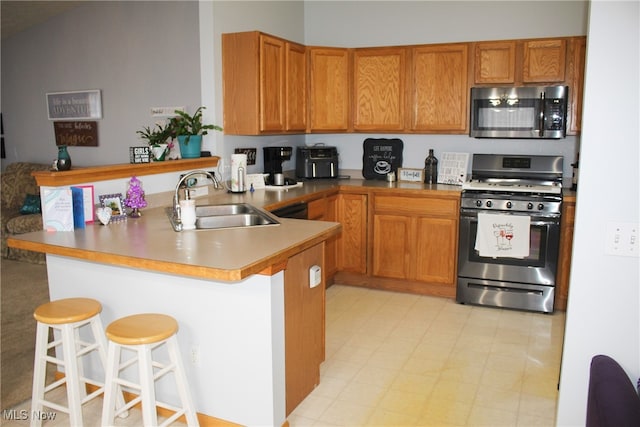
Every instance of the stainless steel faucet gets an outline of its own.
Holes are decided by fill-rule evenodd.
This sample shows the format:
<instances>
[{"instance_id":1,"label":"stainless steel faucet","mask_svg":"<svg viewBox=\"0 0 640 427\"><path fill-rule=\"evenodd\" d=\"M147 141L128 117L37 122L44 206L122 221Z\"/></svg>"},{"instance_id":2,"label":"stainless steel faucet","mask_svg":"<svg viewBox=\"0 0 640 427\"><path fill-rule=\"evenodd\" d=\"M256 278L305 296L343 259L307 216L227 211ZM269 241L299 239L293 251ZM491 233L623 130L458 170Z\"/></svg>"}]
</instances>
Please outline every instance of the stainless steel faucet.
<instances>
[{"instance_id":1,"label":"stainless steel faucet","mask_svg":"<svg viewBox=\"0 0 640 427\"><path fill-rule=\"evenodd\" d=\"M176 223L181 225L181 215L179 193L180 188L183 183L189 178L195 175L205 175L212 181L214 189L220 189L221 185L214 173L202 170L194 170L183 175L179 180L176 186L174 194L173 203L173 219ZM188 193L188 188L184 190Z\"/></svg>"}]
</instances>

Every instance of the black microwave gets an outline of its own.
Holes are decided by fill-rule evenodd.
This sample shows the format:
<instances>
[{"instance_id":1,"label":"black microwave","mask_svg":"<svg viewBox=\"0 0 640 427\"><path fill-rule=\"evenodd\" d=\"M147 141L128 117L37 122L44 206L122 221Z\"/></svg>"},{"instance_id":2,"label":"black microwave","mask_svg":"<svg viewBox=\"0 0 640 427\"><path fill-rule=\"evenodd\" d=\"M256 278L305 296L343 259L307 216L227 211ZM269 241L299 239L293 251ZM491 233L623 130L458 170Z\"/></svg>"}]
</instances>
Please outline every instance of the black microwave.
<instances>
[{"instance_id":1,"label":"black microwave","mask_svg":"<svg viewBox=\"0 0 640 427\"><path fill-rule=\"evenodd\" d=\"M566 137L566 126L568 95L568 86L539 86L535 87L475 87L471 89L471 101L470 136L477 138L526 138L557 139Z\"/></svg>"}]
</instances>

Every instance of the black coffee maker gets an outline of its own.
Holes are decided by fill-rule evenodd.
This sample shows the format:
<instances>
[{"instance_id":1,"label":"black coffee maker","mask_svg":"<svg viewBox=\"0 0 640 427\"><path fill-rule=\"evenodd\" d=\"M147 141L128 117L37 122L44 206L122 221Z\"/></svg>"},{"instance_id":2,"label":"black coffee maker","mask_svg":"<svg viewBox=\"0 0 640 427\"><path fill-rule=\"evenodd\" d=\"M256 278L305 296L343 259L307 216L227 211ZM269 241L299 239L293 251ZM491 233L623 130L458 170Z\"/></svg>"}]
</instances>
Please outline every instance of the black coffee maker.
<instances>
[{"instance_id":1,"label":"black coffee maker","mask_svg":"<svg viewBox=\"0 0 640 427\"><path fill-rule=\"evenodd\" d=\"M295 180L291 178L286 178L283 176L282 163L287 160L290 160L293 151L292 147L263 147L264 163L264 173L269 174L266 180L266 185L291 185L296 184Z\"/></svg>"}]
</instances>

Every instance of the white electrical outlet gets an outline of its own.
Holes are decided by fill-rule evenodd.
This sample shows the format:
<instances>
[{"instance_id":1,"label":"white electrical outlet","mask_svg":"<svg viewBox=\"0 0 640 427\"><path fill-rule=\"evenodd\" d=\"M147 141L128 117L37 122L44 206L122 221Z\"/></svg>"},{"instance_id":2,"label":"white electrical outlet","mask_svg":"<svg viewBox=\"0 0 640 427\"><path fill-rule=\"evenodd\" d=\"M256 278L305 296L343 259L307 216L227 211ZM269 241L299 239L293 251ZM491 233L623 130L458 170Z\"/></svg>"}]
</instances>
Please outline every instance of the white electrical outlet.
<instances>
[{"instance_id":1,"label":"white electrical outlet","mask_svg":"<svg viewBox=\"0 0 640 427\"><path fill-rule=\"evenodd\" d=\"M154 117L172 117L176 116L175 111L177 110L184 111L185 107L183 106L181 107L152 107L151 110L151 116Z\"/></svg>"},{"instance_id":2,"label":"white electrical outlet","mask_svg":"<svg viewBox=\"0 0 640 427\"><path fill-rule=\"evenodd\" d=\"M639 243L638 241L640 225L639 223L632 223L610 222L607 224L605 250L605 254L610 255L636 257L640 257Z\"/></svg>"},{"instance_id":3,"label":"white electrical outlet","mask_svg":"<svg viewBox=\"0 0 640 427\"><path fill-rule=\"evenodd\" d=\"M190 358L192 365L196 366L200 366L200 351L199 346L195 345L194 344L191 348Z\"/></svg>"},{"instance_id":4,"label":"white electrical outlet","mask_svg":"<svg viewBox=\"0 0 640 427\"><path fill-rule=\"evenodd\" d=\"M310 288L314 288L320 284L322 280L321 267L317 265L314 265L309 268L309 284Z\"/></svg>"}]
</instances>

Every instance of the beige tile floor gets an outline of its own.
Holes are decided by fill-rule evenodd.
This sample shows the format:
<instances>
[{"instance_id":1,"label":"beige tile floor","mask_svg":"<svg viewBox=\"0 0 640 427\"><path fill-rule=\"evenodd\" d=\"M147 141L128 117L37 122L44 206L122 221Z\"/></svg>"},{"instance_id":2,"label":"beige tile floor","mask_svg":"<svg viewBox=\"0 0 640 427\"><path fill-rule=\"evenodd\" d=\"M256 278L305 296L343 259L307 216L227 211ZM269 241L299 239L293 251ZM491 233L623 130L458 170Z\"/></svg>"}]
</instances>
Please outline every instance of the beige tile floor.
<instances>
[{"instance_id":1,"label":"beige tile floor","mask_svg":"<svg viewBox=\"0 0 640 427\"><path fill-rule=\"evenodd\" d=\"M342 286L331 286L327 292L326 360L321 367L321 383L294 411L289 418L290 426L549 426L555 424L556 402L565 317L562 311L552 315L455 304L454 300Z\"/></svg>"},{"instance_id":2,"label":"beige tile floor","mask_svg":"<svg viewBox=\"0 0 640 427\"><path fill-rule=\"evenodd\" d=\"M565 317L563 311L551 315L456 304L452 299L421 296L335 285L327 289L326 320L326 359L321 368L321 383L289 416L291 427L307 426L550 426L555 424L557 390ZM102 400L98 399L85 406L83 412L86 426L99 426ZM141 413L134 409L128 418L117 419L116 426L141 426ZM9 427L27 426L29 421L10 420L3 414L1 425ZM49 427L68 425L68 416L58 413L55 421L42 424ZM30 401L15 408L17 417L23 409L28 413Z\"/></svg>"}]
</instances>

